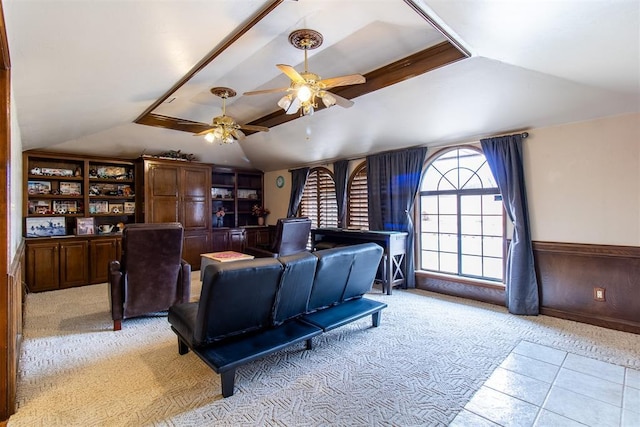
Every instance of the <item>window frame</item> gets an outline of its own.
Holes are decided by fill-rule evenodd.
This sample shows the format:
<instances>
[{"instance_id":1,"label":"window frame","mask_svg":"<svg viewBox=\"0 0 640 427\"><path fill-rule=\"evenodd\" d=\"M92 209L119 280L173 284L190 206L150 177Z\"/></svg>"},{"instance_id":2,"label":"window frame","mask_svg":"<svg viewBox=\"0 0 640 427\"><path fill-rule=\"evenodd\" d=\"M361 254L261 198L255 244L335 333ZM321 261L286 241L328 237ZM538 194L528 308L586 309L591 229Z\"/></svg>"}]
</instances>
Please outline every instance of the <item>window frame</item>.
<instances>
[{"instance_id":1,"label":"window frame","mask_svg":"<svg viewBox=\"0 0 640 427\"><path fill-rule=\"evenodd\" d=\"M429 167L442 156L452 151L467 149L485 155L479 147L471 145L459 145L445 148L437 151L427 159L423 168L419 189L416 198L414 213L415 233L415 246L416 272L424 275L438 277L446 277L454 282L467 283L477 285L486 285L504 287L507 253L509 240L507 235L508 227L507 215L503 204L501 204L502 219L501 223L502 233L502 279L494 279L486 277L464 274L460 274L461 269L460 262L458 265L458 273L450 273L433 270L422 269L422 213L422 196L426 195L445 194L455 194L458 201L460 200L461 194L467 195L488 194L496 194L502 196L498 188L497 193L488 191L498 187L495 187L462 191L458 189L437 191L429 190L422 190L423 182L427 174ZM458 263L462 254L460 251L460 243L458 240ZM458 223L460 222L460 209L459 207L456 215ZM458 227L457 233L459 241L462 232Z\"/></svg>"}]
</instances>

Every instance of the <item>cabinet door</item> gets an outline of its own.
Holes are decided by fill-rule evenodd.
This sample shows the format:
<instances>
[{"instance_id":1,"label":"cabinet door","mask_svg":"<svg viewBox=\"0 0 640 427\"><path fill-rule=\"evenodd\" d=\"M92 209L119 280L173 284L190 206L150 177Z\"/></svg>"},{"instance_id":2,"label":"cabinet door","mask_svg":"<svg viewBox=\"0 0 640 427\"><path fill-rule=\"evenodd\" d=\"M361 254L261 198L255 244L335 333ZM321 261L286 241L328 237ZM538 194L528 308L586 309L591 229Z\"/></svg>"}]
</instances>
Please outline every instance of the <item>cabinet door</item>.
<instances>
[{"instance_id":1,"label":"cabinet door","mask_svg":"<svg viewBox=\"0 0 640 427\"><path fill-rule=\"evenodd\" d=\"M64 288L84 285L88 284L89 275L88 266L88 241L73 241L60 243L60 287Z\"/></svg>"},{"instance_id":2,"label":"cabinet door","mask_svg":"<svg viewBox=\"0 0 640 427\"><path fill-rule=\"evenodd\" d=\"M229 244L229 231L226 229L222 230L213 230L211 236L212 234L212 252L218 252L228 250Z\"/></svg>"},{"instance_id":3,"label":"cabinet door","mask_svg":"<svg viewBox=\"0 0 640 427\"><path fill-rule=\"evenodd\" d=\"M180 187L183 211L182 216L182 223L186 230L209 230L211 225L210 202L210 181L211 177L210 168L196 167L184 167Z\"/></svg>"},{"instance_id":4,"label":"cabinet door","mask_svg":"<svg viewBox=\"0 0 640 427\"><path fill-rule=\"evenodd\" d=\"M245 247L265 247L269 246L269 229L266 227L262 228L249 228L245 229Z\"/></svg>"},{"instance_id":5,"label":"cabinet door","mask_svg":"<svg viewBox=\"0 0 640 427\"><path fill-rule=\"evenodd\" d=\"M118 242L116 238L109 238L107 239L100 239L92 240L89 247L90 259L90 276L89 280L91 284L100 283L108 282L108 273L110 261L119 260L118 255Z\"/></svg>"},{"instance_id":6,"label":"cabinet door","mask_svg":"<svg viewBox=\"0 0 640 427\"><path fill-rule=\"evenodd\" d=\"M150 163L148 168L148 172L146 182L146 190L147 194L145 198L147 205L145 222L151 223L174 222L180 222L179 209L180 170L177 166L160 164Z\"/></svg>"},{"instance_id":7,"label":"cabinet door","mask_svg":"<svg viewBox=\"0 0 640 427\"><path fill-rule=\"evenodd\" d=\"M244 229L232 229L229 233L230 246L229 250L240 252L244 249L245 243L245 236Z\"/></svg>"},{"instance_id":8,"label":"cabinet door","mask_svg":"<svg viewBox=\"0 0 640 427\"><path fill-rule=\"evenodd\" d=\"M27 264L26 273L26 278L28 289L33 292L59 289L59 246L57 242L50 243L27 243L26 264Z\"/></svg>"},{"instance_id":9,"label":"cabinet door","mask_svg":"<svg viewBox=\"0 0 640 427\"><path fill-rule=\"evenodd\" d=\"M185 232L183 247L182 258L191 265L192 270L199 270L201 259L200 255L204 253L209 253L211 249L209 233L203 233Z\"/></svg>"}]
</instances>

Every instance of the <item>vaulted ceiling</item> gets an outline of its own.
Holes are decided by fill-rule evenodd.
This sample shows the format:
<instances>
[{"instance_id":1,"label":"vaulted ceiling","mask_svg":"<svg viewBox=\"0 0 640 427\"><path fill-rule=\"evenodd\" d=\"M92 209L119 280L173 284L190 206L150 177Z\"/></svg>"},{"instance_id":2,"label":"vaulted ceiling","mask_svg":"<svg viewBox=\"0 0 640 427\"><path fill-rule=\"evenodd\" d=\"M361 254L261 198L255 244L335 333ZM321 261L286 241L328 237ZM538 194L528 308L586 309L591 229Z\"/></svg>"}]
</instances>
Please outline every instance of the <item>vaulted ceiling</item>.
<instances>
[{"instance_id":1,"label":"vaulted ceiling","mask_svg":"<svg viewBox=\"0 0 640 427\"><path fill-rule=\"evenodd\" d=\"M417 145L433 146L476 140L483 136L640 111L640 2L623 0L530 1L464 0L262 0L163 0L82 1L68 0L4 0L3 5L12 65L13 97L23 148L132 158L172 150L193 154L201 161L225 165L274 170ZM367 77L367 83L331 89L336 93L355 102L351 108L336 106L316 111L312 116L287 115L276 105L282 93L247 96L243 92L289 86L290 80L275 65L289 64L302 73L304 54L289 43L289 33L305 27L322 33L322 46L309 51L309 70L325 78L357 73ZM231 87L238 95L227 100L227 114L238 122L270 127L269 132L254 132L238 143L218 145L193 136L221 113L221 100L209 92L215 86Z\"/></svg>"}]
</instances>

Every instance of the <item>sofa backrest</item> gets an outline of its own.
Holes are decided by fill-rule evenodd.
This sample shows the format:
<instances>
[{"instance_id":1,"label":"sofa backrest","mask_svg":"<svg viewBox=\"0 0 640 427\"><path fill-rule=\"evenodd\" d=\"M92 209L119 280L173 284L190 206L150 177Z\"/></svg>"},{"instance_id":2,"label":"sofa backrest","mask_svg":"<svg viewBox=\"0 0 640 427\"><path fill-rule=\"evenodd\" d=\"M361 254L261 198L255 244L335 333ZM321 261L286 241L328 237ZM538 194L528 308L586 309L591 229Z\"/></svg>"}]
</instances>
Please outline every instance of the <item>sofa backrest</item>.
<instances>
[{"instance_id":1,"label":"sofa backrest","mask_svg":"<svg viewBox=\"0 0 640 427\"><path fill-rule=\"evenodd\" d=\"M317 257L308 252L303 252L296 254L278 258L284 268L281 278L279 287L273 309L273 326L281 325L283 322L306 312L308 304L318 259Z\"/></svg>"},{"instance_id":2,"label":"sofa backrest","mask_svg":"<svg viewBox=\"0 0 640 427\"><path fill-rule=\"evenodd\" d=\"M382 248L374 243L366 243L356 245L337 247L313 252L318 259L318 263L308 306L308 311L313 311L340 303L347 299L351 299L360 297L371 289L382 254Z\"/></svg>"},{"instance_id":3,"label":"sofa backrest","mask_svg":"<svg viewBox=\"0 0 640 427\"><path fill-rule=\"evenodd\" d=\"M383 252L382 247L374 243L370 243L365 247L353 251L353 260L350 272L343 296L343 301L361 297L371 290Z\"/></svg>"},{"instance_id":4,"label":"sofa backrest","mask_svg":"<svg viewBox=\"0 0 640 427\"><path fill-rule=\"evenodd\" d=\"M206 344L221 340L228 337L266 328L272 323L272 310L280 282L281 275L284 267L276 258L262 258L252 260L215 263L206 267L204 274L200 299L194 331L194 342L201 344Z\"/></svg>"},{"instance_id":5,"label":"sofa backrest","mask_svg":"<svg viewBox=\"0 0 640 427\"><path fill-rule=\"evenodd\" d=\"M183 226L178 223L141 223L127 225L123 230L121 264L120 269L123 275L123 300L117 302L124 305L124 313L126 317L133 317L142 314L165 310L177 302L182 302L183 289L179 280L181 268L181 261L183 245Z\"/></svg>"}]
</instances>

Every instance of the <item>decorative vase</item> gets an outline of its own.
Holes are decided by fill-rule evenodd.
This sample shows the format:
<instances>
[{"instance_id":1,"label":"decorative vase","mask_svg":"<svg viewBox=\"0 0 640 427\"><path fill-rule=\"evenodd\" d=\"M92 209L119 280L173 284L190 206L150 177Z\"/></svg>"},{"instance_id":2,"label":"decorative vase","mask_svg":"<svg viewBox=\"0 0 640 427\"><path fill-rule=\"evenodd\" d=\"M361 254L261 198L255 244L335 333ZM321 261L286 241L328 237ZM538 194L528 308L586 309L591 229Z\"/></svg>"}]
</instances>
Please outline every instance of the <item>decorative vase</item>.
<instances>
[{"instance_id":1,"label":"decorative vase","mask_svg":"<svg viewBox=\"0 0 640 427\"><path fill-rule=\"evenodd\" d=\"M265 222L265 221L264 217L258 217L258 225L263 226Z\"/></svg>"},{"instance_id":2,"label":"decorative vase","mask_svg":"<svg viewBox=\"0 0 640 427\"><path fill-rule=\"evenodd\" d=\"M223 217L217 217L217 225L215 225L219 228L223 227Z\"/></svg>"}]
</instances>

